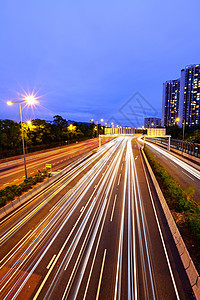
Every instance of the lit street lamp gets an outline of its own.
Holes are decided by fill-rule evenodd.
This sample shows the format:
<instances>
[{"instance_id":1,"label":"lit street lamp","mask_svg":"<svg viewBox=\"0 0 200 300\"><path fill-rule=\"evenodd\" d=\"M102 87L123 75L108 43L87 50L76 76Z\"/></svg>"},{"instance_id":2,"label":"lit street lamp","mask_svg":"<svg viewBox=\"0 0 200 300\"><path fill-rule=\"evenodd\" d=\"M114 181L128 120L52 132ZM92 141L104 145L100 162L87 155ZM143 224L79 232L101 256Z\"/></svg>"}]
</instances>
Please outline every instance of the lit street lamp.
<instances>
[{"instance_id":1,"label":"lit street lamp","mask_svg":"<svg viewBox=\"0 0 200 300\"><path fill-rule=\"evenodd\" d=\"M100 121L96 120L97 133L97 137L99 137L99 147L101 147L101 141L99 133L98 124L98 122ZM105 120L102 118L101 117L100 122L103 122ZM93 123L94 121L94 119L89 120Z\"/></svg>"},{"instance_id":2,"label":"lit street lamp","mask_svg":"<svg viewBox=\"0 0 200 300\"><path fill-rule=\"evenodd\" d=\"M23 126L22 119L22 115L21 104L23 103L27 103L27 105L31 105L31 106L38 103L38 102L34 96L35 95L28 95L24 100L14 101L7 101L7 105L11 106L12 104L19 103L20 113L21 126L22 134L22 143L23 151L24 163L25 177L27 180L27 176L26 161L25 154L24 137Z\"/></svg>"},{"instance_id":3,"label":"lit street lamp","mask_svg":"<svg viewBox=\"0 0 200 300\"><path fill-rule=\"evenodd\" d=\"M29 121L27 121L27 123L30 127L32 124L32 123L29 119Z\"/></svg>"},{"instance_id":4,"label":"lit street lamp","mask_svg":"<svg viewBox=\"0 0 200 300\"><path fill-rule=\"evenodd\" d=\"M98 125L99 120L96 120L97 132L97 138L99 134ZM101 122L103 122L105 120L101 118L100 121ZM94 119L89 120L93 123L94 123Z\"/></svg>"},{"instance_id":5,"label":"lit street lamp","mask_svg":"<svg viewBox=\"0 0 200 300\"><path fill-rule=\"evenodd\" d=\"M180 120L180 118L178 116L175 120L177 126L178 124L178 123Z\"/></svg>"}]
</instances>

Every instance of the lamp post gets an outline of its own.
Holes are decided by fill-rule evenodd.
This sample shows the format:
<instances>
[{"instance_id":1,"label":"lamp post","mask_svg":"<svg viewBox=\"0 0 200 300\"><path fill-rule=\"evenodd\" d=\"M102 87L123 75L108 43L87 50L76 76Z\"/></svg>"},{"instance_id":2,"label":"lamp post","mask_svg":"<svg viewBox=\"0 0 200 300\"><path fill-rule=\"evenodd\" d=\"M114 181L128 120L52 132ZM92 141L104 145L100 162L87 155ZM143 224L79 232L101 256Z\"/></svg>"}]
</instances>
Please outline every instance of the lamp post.
<instances>
[{"instance_id":1,"label":"lamp post","mask_svg":"<svg viewBox=\"0 0 200 300\"><path fill-rule=\"evenodd\" d=\"M113 121L112 123L111 121L112 129L112 134L114 134L114 129L113 131L114 125Z\"/></svg>"},{"instance_id":2,"label":"lamp post","mask_svg":"<svg viewBox=\"0 0 200 300\"><path fill-rule=\"evenodd\" d=\"M98 124L99 121L97 120L96 119L97 133L97 137L99 137L99 148L101 146L101 142L99 133ZM103 120L105 119L100 119L100 123L101 122L105 121ZM94 119L89 120L93 123L94 121Z\"/></svg>"},{"instance_id":3,"label":"lamp post","mask_svg":"<svg viewBox=\"0 0 200 300\"><path fill-rule=\"evenodd\" d=\"M38 103L34 96L32 95L28 95L26 98L26 99L18 101L9 101L8 100L7 105L11 106L13 104L17 103L19 104L20 112L21 129L22 133L22 143L23 151L24 165L25 177L27 180L27 172L26 163L25 150L24 139L24 135L22 119L22 113L21 104L23 103L27 103L29 105L33 105L37 103Z\"/></svg>"},{"instance_id":4,"label":"lamp post","mask_svg":"<svg viewBox=\"0 0 200 300\"><path fill-rule=\"evenodd\" d=\"M184 118L183 127L183 131L182 138L184 142L185 129L185 120Z\"/></svg>"}]
</instances>

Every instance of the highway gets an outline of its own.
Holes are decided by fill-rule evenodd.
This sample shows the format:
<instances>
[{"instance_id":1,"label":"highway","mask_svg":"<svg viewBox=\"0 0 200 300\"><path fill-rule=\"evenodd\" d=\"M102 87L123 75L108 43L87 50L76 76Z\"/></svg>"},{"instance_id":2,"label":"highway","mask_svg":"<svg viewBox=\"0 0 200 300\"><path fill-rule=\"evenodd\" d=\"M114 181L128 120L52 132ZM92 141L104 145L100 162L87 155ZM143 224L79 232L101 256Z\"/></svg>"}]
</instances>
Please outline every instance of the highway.
<instances>
[{"instance_id":1,"label":"highway","mask_svg":"<svg viewBox=\"0 0 200 300\"><path fill-rule=\"evenodd\" d=\"M85 154L69 164L64 175L58 180L34 199L0 222L0 242L1 246L0 259L0 299L192 299L192 291L172 237L145 167L139 145L136 140L129 137L118 137L99 148L97 152L92 155Z\"/></svg>"},{"instance_id":2,"label":"highway","mask_svg":"<svg viewBox=\"0 0 200 300\"><path fill-rule=\"evenodd\" d=\"M53 149L43 152L28 154L26 157L27 173L28 177L37 174L39 169L41 171L45 169L45 164L52 164L52 172L57 172L61 170L65 167L70 163L75 160L82 155L87 153L97 148L98 147L98 143L97 139L93 139L70 145L64 147ZM25 179L24 172L24 162L22 157L17 159L10 160L0 163L0 189L13 184L20 184ZM106 142L105 138L102 143Z\"/></svg>"},{"instance_id":3,"label":"highway","mask_svg":"<svg viewBox=\"0 0 200 300\"><path fill-rule=\"evenodd\" d=\"M170 152L150 142L146 141L145 143L149 149L155 156L158 161L163 165L171 176L176 179L176 180L180 185L183 189L187 189L189 186L193 186L195 191L193 199L198 203L200 203L200 171L184 161L173 155L173 153L168 153ZM139 140L143 145L143 141L140 137Z\"/></svg>"}]
</instances>

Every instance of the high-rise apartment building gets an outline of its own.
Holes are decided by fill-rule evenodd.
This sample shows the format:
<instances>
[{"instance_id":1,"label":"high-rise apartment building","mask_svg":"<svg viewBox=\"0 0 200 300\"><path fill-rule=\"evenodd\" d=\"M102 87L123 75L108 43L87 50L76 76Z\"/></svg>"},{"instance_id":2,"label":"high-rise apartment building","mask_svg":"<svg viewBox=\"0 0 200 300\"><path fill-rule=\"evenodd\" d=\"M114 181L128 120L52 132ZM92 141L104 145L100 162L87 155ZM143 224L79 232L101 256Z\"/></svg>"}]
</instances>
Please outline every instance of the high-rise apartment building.
<instances>
[{"instance_id":1,"label":"high-rise apartment building","mask_svg":"<svg viewBox=\"0 0 200 300\"><path fill-rule=\"evenodd\" d=\"M144 118L144 127L147 128L156 128L161 126L161 118L151 117L147 117L149 118Z\"/></svg>"},{"instance_id":2,"label":"high-rise apartment building","mask_svg":"<svg viewBox=\"0 0 200 300\"><path fill-rule=\"evenodd\" d=\"M186 126L191 126L200 125L200 66L198 65L190 65L185 67L186 68L181 70L180 89L180 93L179 116L180 120L179 125L181 126L185 123Z\"/></svg>"},{"instance_id":3,"label":"high-rise apartment building","mask_svg":"<svg viewBox=\"0 0 200 300\"><path fill-rule=\"evenodd\" d=\"M178 80L170 80L163 83L163 93L162 112L162 126L167 127L165 126L170 126L175 125L177 121L175 120L178 118L179 110L179 106L180 86L180 79L176 79Z\"/></svg>"}]
</instances>

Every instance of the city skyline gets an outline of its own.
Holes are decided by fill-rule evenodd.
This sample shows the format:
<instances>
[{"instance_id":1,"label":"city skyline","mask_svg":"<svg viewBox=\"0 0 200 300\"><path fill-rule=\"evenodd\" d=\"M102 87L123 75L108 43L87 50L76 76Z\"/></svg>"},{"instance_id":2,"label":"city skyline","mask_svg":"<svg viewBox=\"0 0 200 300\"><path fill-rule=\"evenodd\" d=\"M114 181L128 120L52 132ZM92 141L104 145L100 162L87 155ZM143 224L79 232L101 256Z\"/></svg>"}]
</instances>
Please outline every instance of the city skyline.
<instances>
[{"instance_id":1,"label":"city skyline","mask_svg":"<svg viewBox=\"0 0 200 300\"><path fill-rule=\"evenodd\" d=\"M92 118L97 119L103 118L107 121L114 118L122 124L132 125L128 120L128 114L122 114L121 109L124 105L135 93L139 92L142 96L155 110L153 116L151 112L137 121L138 125L142 126L144 117L161 117L162 105L162 83L171 78L179 78L179 70L192 63L198 63L199 59L198 51L200 43L196 37L199 26L197 22L200 5L198 1L193 1L189 3L185 1L169 1L167 5L156 0L150 4L146 1L133 3L127 0L125 4L118 2L94 4L90 1L78 4L68 4L63 1L58 2L52 1L48 4L37 1L27 3L22 0L20 4L13 1L1 4L0 14L1 34L1 66L0 77L1 85L0 92L1 108L0 119L8 118L19 121L19 113L17 107L8 108L5 101L17 98L17 93L36 92L41 96L40 105L34 112L23 112L24 119L32 118L51 119L56 113L67 119L86 122ZM189 23L183 17L186 13L193 16ZM176 12L176 14L171 14L171 4ZM188 33L190 37L190 44L185 37ZM179 34L174 34L174 27ZM195 42L195 47L190 46Z\"/></svg>"}]
</instances>

